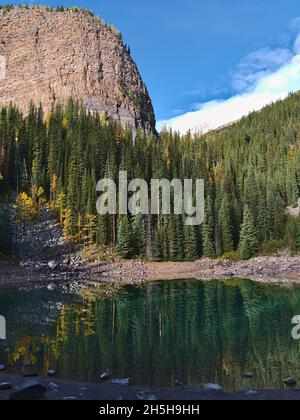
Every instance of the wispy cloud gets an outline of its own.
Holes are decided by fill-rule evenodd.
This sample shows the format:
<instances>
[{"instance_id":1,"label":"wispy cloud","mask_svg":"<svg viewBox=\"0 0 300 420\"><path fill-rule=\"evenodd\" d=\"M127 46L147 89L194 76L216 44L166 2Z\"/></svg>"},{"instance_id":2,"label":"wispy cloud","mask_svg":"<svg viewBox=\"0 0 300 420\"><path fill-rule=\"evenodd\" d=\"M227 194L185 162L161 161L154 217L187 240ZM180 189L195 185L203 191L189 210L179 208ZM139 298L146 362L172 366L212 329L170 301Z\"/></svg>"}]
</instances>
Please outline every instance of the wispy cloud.
<instances>
[{"instance_id":1,"label":"wispy cloud","mask_svg":"<svg viewBox=\"0 0 300 420\"><path fill-rule=\"evenodd\" d=\"M230 98L225 100L221 99L203 103L194 104L192 109L197 110L158 123L158 128L166 127L170 127L183 133L189 130L196 131L208 131L239 119L243 116L260 109L265 106L280 99L284 99L289 93L300 90L300 33L295 39L292 51L286 48L278 48L272 49L267 47L251 53L244 58L239 64L236 71L232 74L231 83L231 87L236 93Z\"/></svg>"},{"instance_id":2,"label":"wispy cloud","mask_svg":"<svg viewBox=\"0 0 300 420\"><path fill-rule=\"evenodd\" d=\"M251 53L244 58L239 65L237 71L233 74L232 81L232 87L239 92L244 92L255 88L256 83L264 77L276 71L291 60L293 54L287 49L280 48L272 49L267 47Z\"/></svg>"}]
</instances>

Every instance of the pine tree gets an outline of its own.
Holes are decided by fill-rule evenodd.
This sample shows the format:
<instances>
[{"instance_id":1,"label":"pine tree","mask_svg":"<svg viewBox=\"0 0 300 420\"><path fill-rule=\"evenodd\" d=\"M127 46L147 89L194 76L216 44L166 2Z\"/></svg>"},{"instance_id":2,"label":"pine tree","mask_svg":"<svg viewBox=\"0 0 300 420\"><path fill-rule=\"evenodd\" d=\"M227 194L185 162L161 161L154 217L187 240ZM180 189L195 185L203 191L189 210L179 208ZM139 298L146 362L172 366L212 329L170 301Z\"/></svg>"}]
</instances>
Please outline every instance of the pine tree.
<instances>
[{"instance_id":1,"label":"pine tree","mask_svg":"<svg viewBox=\"0 0 300 420\"><path fill-rule=\"evenodd\" d=\"M110 244L109 239L109 216L107 215L98 215L97 218L97 226L96 241L98 245L103 246L107 246Z\"/></svg>"},{"instance_id":2,"label":"pine tree","mask_svg":"<svg viewBox=\"0 0 300 420\"><path fill-rule=\"evenodd\" d=\"M180 261L184 260L184 221L182 216L180 215L175 215L174 218L174 224L176 243L176 260Z\"/></svg>"},{"instance_id":3,"label":"pine tree","mask_svg":"<svg viewBox=\"0 0 300 420\"><path fill-rule=\"evenodd\" d=\"M132 228L132 235L134 247L134 254L143 257L146 255L146 240L145 225L143 215L140 214L133 217L131 226Z\"/></svg>"},{"instance_id":4,"label":"pine tree","mask_svg":"<svg viewBox=\"0 0 300 420\"><path fill-rule=\"evenodd\" d=\"M219 214L219 222L220 226L221 242L222 250L223 254L229 253L233 251L234 249L233 238L232 234L231 213L231 208L228 196L226 193L224 198L223 198Z\"/></svg>"},{"instance_id":5,"label":"pine tree","mask_svg":"<svg viewBox=\"0 0 300 420\"><path fill-rule=\"evenodd\" d=\"M176 231L176 227L174 221L174 215L170 215L168 219L167 227L166 230L167 234L168 252L168 259L172 260L173 261L177 259L177 255L178 249Z\"/></svg>"},{"instance_id":6,"label":"pine tree","mask_svg":"<svg viewBox=\"0 0 300 420\"><path fill-rule=\"evenodd\" d=\"M163 242L163 238L162 229L158 226L157 226L154 233L153 245L154 257L157 261L161 261L164 259Z\"/></svg>"},{"instance_id":7,"label":"pine tree","mask_svg":"<svg viewBox=\"0 0 300 420\"><path fill-rule=\"evenodd\" d=\"M292 224L285 216L285 207L297 204L300 193L300 149L298 143L300 128L300 94L295 94L217 133L180 135L171 131L163 131L156 139L139 129L135 138L129 128L124 129L117 121L88 113L77 103L70 100L65 110L58 106L44 118L41 105L38 109L31 104L28 115L24 116L13 105L0 109L0 203L6 202L12 197L24 193L38 211L46 200L59 219L68 240L82 236L82 225L86 224L88 215L96 217L95 232L91 236L99 245L115 247L117 236L122 218L117 215L96 216L96 181L105 177L117 181L119 169L129 169L129 178L137 177L149 181L154 178L204 178L208 199L205 219L202 227L186 228L180 215L145 217L148 257L155 253L156 259L167 259L180 260L202 255L212 258L239 249L246 258L254 252L250 239L243 236L242 214L246 204L255 222L255 230L259 244L274 240L297 251L299 242L297 219ZM143 252L144 246L136 244L135 237L139 237L143 244L142 220L128 219L127 243L125 248L132 248L132 256Z\"/></svg>"},{"instance_id":8,"label":"pine tree","mask_svg":"<svg viewBox=\"0 0 300 420\"><path fill-rule=\"evenodd\" d=\"M280 195L278 193L275 200L274 219L274 238L278 239L282 239L284 234L286 224L285 207L284 203Z\"/></svg>"},{"instance_id":9,"label":"pine tree","mask_svg":"<svg viewBox=\"0 0 300 420\"><path fill-rule=\"evenodd\" d=\"M128 259L132 257L134 253L134 249L131 228L130 223L127 216L123 215L125 216L120 217L117 240L116 250L120 256L126 259Z\"/></svg>"},{"instance_id":10,"label":"pine tree","mask_svg":"<svg viewBox=\"0 0 300 420\"><path fill-rule=\"evenodd\" d=\"M259 196L258 207L257 225L258 239L260 243L262 243L266 241L268 236L267 221L268 219L266 205L266 201L261 192Z\"/></svg>"},{"instance_id":11,"label":"pine tree","mask_svg":"<svg viewBox=\"0 0 300 420\"><path fill-rule=\"evenodd\" d=\"M246 205L244 211L243 223L241 228L241 232L239 248L239 255L240 259L245 260L249 259L255 256L258 252L258 246L257 233L255 227L254 220L252 214L248 205Z\"/></svg>"},{"instance_id":12,"label":"pine tree","mask_svg":"<svg viewBox=\"0 0 300 420\"><path fill-rule=\"evenodd\" d=\"M9 209L7 205L4 205L0 210L0 254L2 253L6 255L10 254L12 250L12 229Z\"/></svg>"},{"instance_id":13,"label":"pine tree","mask_svg":"<svg viewBox=\"0 0 300 420\"><path fill-rule=\"evenodd\" d=\"M213 216L212 201L210 197L211 196L208 196L206 201L205 212L205 217L204 222L202 226L203 250L203 256L209 258L215 258L214 239L214 225Z\"/></svg>"},{"instance_id":14,"label":"pine tree","mask_svg":"<svg viewBox=\"0 0 300 420\"><path fill-rule=\"evenodd\" d=\"M286 180L286 184L287 196L289 206L296 206L299 198L299 190L296 173L294 169L288 165Z\"/></svg>"},{"instance_id":15,"label":"pine tree","mask_svg":"<svg viewBox=\"0 0 300 420\"><path fill-rule=\"evenodd\" d=\"M185 253L185 259L188 261L193 261L197 259L198 258L197 249L197 240L194 226L185 226L184 232L185 238L185 247L184 245Z\"/></svg>"}]
</instances>

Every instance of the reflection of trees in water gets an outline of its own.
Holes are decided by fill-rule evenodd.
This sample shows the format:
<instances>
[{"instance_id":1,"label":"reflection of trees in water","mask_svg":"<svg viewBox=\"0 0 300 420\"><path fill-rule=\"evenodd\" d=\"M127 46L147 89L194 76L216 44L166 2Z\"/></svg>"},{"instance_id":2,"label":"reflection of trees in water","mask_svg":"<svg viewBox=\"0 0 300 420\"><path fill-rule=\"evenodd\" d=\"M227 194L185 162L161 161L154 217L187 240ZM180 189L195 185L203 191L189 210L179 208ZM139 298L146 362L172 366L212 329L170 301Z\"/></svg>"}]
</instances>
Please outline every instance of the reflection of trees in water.
<instances>
[{"instance_id":1,"label":"reflection of trees in water","mask_svg":"<svg viewBox=\"0 0 300 420\"><path fill-rule=\"evenodd\" d=\"M65 303L61 306L56 320L47 325L43 322L44 337L32 333L35 327L27 316L10 339L9 363L31 362L45 373L50 366L55 367L62 376L88 380L96 380L100 371L110 369L115 376L131 376L139 384L172 385L177 378L194 387L204 382L217 382L231 390L250 386L243 378L243 372L247 370L256 372L255 386L266 387L280 386L282 378L290 374L296 375L300 367L299 358L299 344L291 339L291 319L300 309L300 289L291 290L257 284L246 281L232 282L167 282L147 285L140 288L125 287L107 298L97 298L94 293L87 293L82 301ZM41 314L41 320L45 319L45 314Z\"/></svg>"},{"instance_id":2,"label":"reflection of trees in water","mask_svg":"<svg viewBox=\"0 0 300 420\"><path fill-rule=\"evenodd\" d=\"M277 384L280 384L284 377L292 374L296 376L300 366L299 360L299 344L291 339L291 320L294 315L299 312L300 289L291 290L282 289L272 286L266 286L252 285L245 281L242 283L241 288L245 310L247 316L249 336L248 351L250 364L259 372L263 383L272 384L275 378Z\"/></svg>"}]
</instances>

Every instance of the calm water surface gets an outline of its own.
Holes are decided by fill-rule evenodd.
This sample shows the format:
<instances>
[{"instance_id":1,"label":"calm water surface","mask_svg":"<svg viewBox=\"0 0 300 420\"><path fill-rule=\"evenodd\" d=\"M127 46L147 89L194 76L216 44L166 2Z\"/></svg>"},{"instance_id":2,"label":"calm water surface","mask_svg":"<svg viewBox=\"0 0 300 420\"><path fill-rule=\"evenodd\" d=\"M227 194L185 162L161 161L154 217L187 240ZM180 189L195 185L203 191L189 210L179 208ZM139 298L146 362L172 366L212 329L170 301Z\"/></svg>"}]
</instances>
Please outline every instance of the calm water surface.
<instances>
[{"instance_id":1,"label":"calm water surface","mask_svg":"<svg viewBox=\"0 0 300 420\"><path fill-rule=\"evenodd\" d=\"M173 386L176 379L190 386L198 386L205 383L219 383L228 391L252 386L266 388L282 388L282 379L291 375L300 378L300 343L291 339L291 319L300 312L300 288L287 289L268 285L262 285L243 280L232 282L204 282L188 281L159 282L139 287L123 287L113 292L106 287L100 288L97 294L87 292L82 298L58 290L53 292L43 289L25 291L11 290L0 290L0 314L6 316L8 327L8 339L0 342L0 363L6 363L10 372L20 373L23 366L31 362L39 374L46 375L48 368L56 369L59 377L87 381L99 381L99 373L110 370L114 378L132 377L134 384L156 386ZM244 371L252 371L256 377L250 381L243 378Z\"/></svg>"}]
</instances>

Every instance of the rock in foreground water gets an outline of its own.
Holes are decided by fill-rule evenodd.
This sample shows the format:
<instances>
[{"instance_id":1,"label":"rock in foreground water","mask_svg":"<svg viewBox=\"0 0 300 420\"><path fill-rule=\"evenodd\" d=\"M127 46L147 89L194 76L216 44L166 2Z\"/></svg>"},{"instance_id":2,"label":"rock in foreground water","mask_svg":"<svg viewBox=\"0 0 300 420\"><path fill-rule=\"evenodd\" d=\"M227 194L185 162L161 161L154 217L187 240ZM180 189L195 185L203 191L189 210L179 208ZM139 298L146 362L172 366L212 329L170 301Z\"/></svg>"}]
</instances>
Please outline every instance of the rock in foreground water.
<instances>
[{"instance_id":1,"label":"rock in foreground water","mask_svg":"<svg viewBox=\"0 0 300 420\"><path fill-rule=\"evenodd\" d=\"M130 384L131 380L130 378L125 378L127 379L114 379L112 380L112 384L116 385L127 386Z\"/></svg>"},{"instance_id":2,"label":"rock in foreground water","mask_svg":"<svg viewBox=\"0 0 300 420\"><path fill-rule=\"evenodd\" d=\"M136 394L136 396L137 400L142 401L156 401L159 399L156 396L148 392L142 391L141 391Z\"/></svg>"},{"instance_id":3,"label":"rock in foreground water","mask_svg":"<svg viewBox=\"0 0 300 420\"><path fill-rule=\"evenodd\" d=\"M206 384L205 386L204 384L203 390L207 392L218 392L223 391L223 389L220 385L216 384Z\"/></svg>"},{"instance_id":4,"label":"rock in foreground water","mask_svg":"<svg viewBox=\"0 0 300 420\"><path fill-rule=\"evenodd\" d=\"M47 388L36 381L34 380L29 380L20 385L20 386L17 391L11 394L10 399L11 400L37 400L43 398L47 391Z\"/></svg>"}]
</instances>

